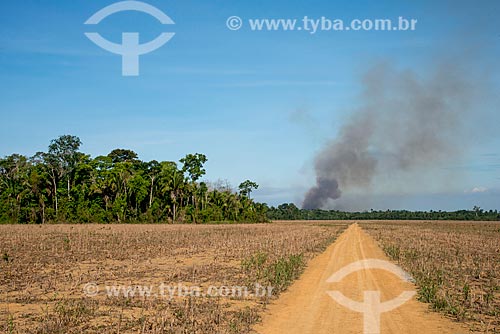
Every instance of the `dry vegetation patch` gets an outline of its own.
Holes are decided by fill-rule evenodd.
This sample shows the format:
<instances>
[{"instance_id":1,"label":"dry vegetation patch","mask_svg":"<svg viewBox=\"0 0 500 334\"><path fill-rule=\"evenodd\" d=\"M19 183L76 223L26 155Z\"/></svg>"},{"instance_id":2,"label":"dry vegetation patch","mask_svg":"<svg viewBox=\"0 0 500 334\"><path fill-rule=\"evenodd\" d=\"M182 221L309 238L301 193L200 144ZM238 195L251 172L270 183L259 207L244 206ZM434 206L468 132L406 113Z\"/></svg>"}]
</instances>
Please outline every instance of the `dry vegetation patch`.
<instances>
[{"instance_id":1,"label":"dry vegetation patch","mask_svg":"<svg viewBox=\"0 0 500 334\"><path fill-rule=\"evenodd\" d=\"M321 251L345 229L347 223L337 222L325 224L283 223L276 224L238 225L64 225L33 226L19 225L0 226L0 329L7 333L246 333L259 318L259 313L270 298L274 297L297 278L306 263L312 256ZM114 285L135 286L153 286L157 288L160 284L190 286L253 286L258 282L263 286L272 285L274 289L271 297L218 297L176 296L169 298L147 296L119 297L107 296L102 287ZM90 282L95 283L100 289L96 296L85 296L82 289Z\"/></svg>"},{"instance_id":2,"label":"dry vegetation patch","mask_svg":"<svg viewBox=\"0 0 500 334\"><path fill-rule=\"evenodd\" d=\"M464 321L470 324L471 331L490 333L500 333L500 223L492 222L458 222L384 221L359 224L379 242L384 251L414 277L419 290L419 299L430 304L433 309L444 313L459 321Z\"/></svg>"}]
</instances>

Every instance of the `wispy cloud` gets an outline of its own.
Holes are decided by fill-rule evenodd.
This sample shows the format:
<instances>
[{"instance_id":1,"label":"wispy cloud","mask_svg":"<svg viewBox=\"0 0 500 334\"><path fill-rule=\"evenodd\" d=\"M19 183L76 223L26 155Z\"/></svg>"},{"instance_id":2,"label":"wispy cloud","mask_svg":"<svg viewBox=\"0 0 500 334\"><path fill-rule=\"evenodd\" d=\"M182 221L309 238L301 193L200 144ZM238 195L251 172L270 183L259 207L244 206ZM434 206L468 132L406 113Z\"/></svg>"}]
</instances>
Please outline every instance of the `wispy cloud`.
<instances>
[{"instance_id":1,"label":"wispy cloud","mask_svg":"<svg viewBox=\"0 0 500 334\"><path fill-rule=\"evenodd\" d=\"M475 164L468 164L444 167L444 169L451 170L455 170L476 171L495 171L500 169L500 163L479 163Z\"/></svg>"},{"instance_id":2,"label":"wispy cloud","mask_svg":"<svg viewBox=\"0 0 500 334\"><path fill-rule=\"evenodd\" d=\"M204 75L214 76L215 75L228 76L245 75L249 75L256 74L256 72L251 70L243 69L236 69L214 68L190 67L170 67L168 68L163 68L160 72L181 74Z\"/></svg>"},{"instance_id":3,"label":"wispy cloud","mask_svg":"<svg viewBox=\"0 0 500 334\"><path fill-rule=\"evenodd\" d=\"M96 56L106 55L106 52L95 49L86 48L84 49L80 47L68 45L61 46L61 43L52 40L18 39L14 41L8 40L1 40L0 43L2 46L0 50L1 53L8 53L29 54L53 56L69 56L73 57ZM56 46L55 43L59 43Z\"/></svg>"},{"instance_id":4,"label":"wispy cloud","mask_svg":"<svg viewBox=\"0 0 500 334\"><path fill-rule=\"evenodd\" d=\"M262 197L271 196L284 195L297 192L302 192L306 189L305 187L295 186L280 187L272 186L261 186L263 187L259 187L259 189L255 191L255 193Z\"/></svg>"},{"instance_id":5,"label":"wispy cloud","mask_svg":"<svg viewBox=\"0 0 500 334\"><path fill-rule=\"evenodd\" d=\"M267 87L272 86L276 87L283 86L330 86L339 85L339 83L335 81L325 80L315 80L311 81L303 80L263 80L261 81L255 81L241 82L222 84L217 84L213 86L222 87Z\"/></svg>"},{"instance_id":6,"label":"wispy cloud","mask_svg":"<svg viewBox=\"0 0 500 334\"><path fill-rule=\"evenodd\" d=\"M500 155L499 153L484 153L480 155L483 157L499 157Z\"/></svg>"}]
</instances>

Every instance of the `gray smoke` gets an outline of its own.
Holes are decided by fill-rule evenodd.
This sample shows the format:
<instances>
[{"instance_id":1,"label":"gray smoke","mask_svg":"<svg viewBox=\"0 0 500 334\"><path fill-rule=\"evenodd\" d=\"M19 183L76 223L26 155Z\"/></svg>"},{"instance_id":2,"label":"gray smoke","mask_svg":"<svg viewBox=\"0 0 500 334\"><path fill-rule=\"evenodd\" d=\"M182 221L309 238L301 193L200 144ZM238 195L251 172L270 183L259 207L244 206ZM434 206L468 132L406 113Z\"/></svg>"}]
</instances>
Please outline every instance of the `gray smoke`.
<instances>
[{"instance_id":1,"label":"gray smoke","mask_svg":"<svg viewBox=\"0 0 500 334\"><path fill-rule=\"evenodd\" d=\"M386 63L375 66L364 75L363 82L364 90L360 98L360 106L352 112L352 116L340 130L336 138L328 142L315 158L316 184L306 193L302 207L306 209L325 208L331 200L339 199L343 190L369 187L380 172L395 172L412 170L425 166L433 165L460 152L460 140L463 116L470 107L474 92L468 78L457 64L448 63L438 66L429 76L422 76L410 70L398 70Z\"/></svg>"}]
</instances>

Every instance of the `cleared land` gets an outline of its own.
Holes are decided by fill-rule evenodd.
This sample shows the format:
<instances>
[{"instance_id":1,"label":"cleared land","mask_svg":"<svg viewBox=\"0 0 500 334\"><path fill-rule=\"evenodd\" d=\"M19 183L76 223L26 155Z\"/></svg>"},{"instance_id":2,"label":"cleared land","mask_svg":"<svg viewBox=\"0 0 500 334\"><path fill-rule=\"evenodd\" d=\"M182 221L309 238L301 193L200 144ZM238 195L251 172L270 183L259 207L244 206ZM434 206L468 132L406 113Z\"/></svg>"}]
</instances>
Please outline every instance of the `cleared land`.
<instances>
[{"instance_id":1,"label":"cleared land","mask_svg":"<svg viewBox=\"0 0 500 334\"><path fill-rule=\"evenodd\" d=\"M467 323L471 331L483 333L500 333L500 222L460 222L384 221L359 224L376 239L387 254L414 277L418 286L418 297L420 301L430 303L430 308L443 313L456 320Z\"/></svg>"},{"instance_id":2,"label":"cleared land","mask_svg":"<svg viewBox=\"0 0 500 334\"><path fill-rule=\"evenodd\" d=\"M324 332L361 333L363 323L361 314L350 311L338 305L326 295L326 290L338 289L352 299L363 300L363 291L370 288L381 291L382 300L391 299L403 290L414 289L418 293L411 301L381 317L381 333L464 333L468 332L499 333L500 287L500 223L459 222L386 221L346 221L295 221L270 224L246 225L50 225L45 226L7 225L0 226L0 332L13 333L246 333L319 333ZM157 288L162 283L170 285L197 286L205 289L209 286L253 286L257 283L275 288L270 296L180 297L167 298L153 295L107 295L104 286L152 286ZM338 283L326 283L326 279L339 268L360 259L372 258L387 259L387 255L415 278L416 285L400 281L392 274L379 270L364 270L348 276ZM84 289L89 282L96 283L100 289L96 296L84 296ZM349 224L349 229L333 243Z\"/></svg>"},{"instance_id":3,"label":"cleared land","mask_svg":"<svg viewBox=\"0 0 500 334\"><path fill-rule=\"evenodd\" d=\"M256 282L274 287L272 298L285 288L299 275L307 261L322 251L347 227L347 223L340 222L323 226L310 224L212 225L195 226L191 225L54 225L44 226L8 225L0 226L0 331L8 333L245 333L259 318L259 314L270 297L195 297L174 295L175 298L107 296L103 290L104 285L147 286L159 287L162 283L175 287L180 283L184 286L244 286L253 287ZM98 296L86 297L83 290L88 282L95 282L100 288Z\"/></svg>"}]
</instances>

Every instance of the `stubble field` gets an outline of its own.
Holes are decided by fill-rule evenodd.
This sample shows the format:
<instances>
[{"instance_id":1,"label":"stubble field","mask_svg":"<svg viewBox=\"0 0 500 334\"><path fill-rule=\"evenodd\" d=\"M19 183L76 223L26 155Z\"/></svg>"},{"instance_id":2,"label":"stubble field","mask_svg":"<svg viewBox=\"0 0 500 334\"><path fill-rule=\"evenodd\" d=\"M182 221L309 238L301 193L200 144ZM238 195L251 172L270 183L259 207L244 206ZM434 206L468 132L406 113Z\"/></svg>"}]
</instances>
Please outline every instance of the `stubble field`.
<instances>
[{"instance_id":1,"label":"stubble field","mask_svg":"<svg viewBox=\"0 0 500 334\"><path fill-rule=\"evenodd\" d=\"M438 222L414 221L410 222L400 221L382 221L378 222L366 222L359 225L375 239L388 256L414 277L418 290L418 300L428 303L430 308L467 325L472 332L485 333L500 333L500 222L458 222L442 221Z\"/></svg>"},{"instance_id":2,"label":"stubble field","mask_svg":"<svg viewBox=\"0 0 500 334\"><path fill-rule=\"evenodd\" d=\"M309 259L323 250L347 227L347 223L339 222L327 225L290 223L249 225L104 225L0 226L0 331L10 333L245 333L259 318L259 313L270 299L274 298L298 276ZM245 296L223 290L213 290L211 294L206 294L208 287L247 287L252 294L256 283L274 288L270 293ZM128 289L109 296L106 286ZM137 292L136 285L143 289L152 288L151 294ZM204 294L190 293L198 286Z\"/></svg>"},{"instance_id":3,"label":"stubble field","mask_svg":"<svg viewBox=\"0 0 500 334\"><path fill-rule=\"evenodd\" d=\"M275 300L301 273L311 258L325 250L353 221L294 221L269 224L231 225L52 225L43 226L0 225L0 332L8 333L248 333L259 320L269 302ZM473 333L500 333L500 222L487 222L363 221L358 225L375 239L388 256L415 278L419 301L427 303L429 308L464 324ZM254 294L257 282L261 288L273 287L260 296ZM236 288L248 288L249 295L234 294ZM213 287L226 289L214 295L206 293ZM192 287L200 288L201 293L188 293ZM160 290L163 283L167 290Z\"/></svg>"}]
</instances>

